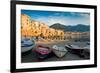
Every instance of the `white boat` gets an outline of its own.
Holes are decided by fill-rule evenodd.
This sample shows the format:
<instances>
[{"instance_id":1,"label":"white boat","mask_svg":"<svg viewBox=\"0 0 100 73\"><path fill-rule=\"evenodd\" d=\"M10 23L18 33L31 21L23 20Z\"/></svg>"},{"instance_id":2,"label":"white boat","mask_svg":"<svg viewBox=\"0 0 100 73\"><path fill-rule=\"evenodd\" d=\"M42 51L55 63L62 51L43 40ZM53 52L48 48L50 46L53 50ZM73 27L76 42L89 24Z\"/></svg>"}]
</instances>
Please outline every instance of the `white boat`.
<instances>
[{"instance_id":1,"label":"white boat","mask_svg":"<svg viewBox=\"0 0 100 73\"><path fill-rule=\"evenodd\" d=\"M35 47L35 42L32 41L28 38L22 38L21 41L21 50L22 54L24 52L30 51L29 50L33 49L34 45Z\"/></svg>"},{"instance_id":2,"label":"white boat","mask_svg":"<svg viewBox=\"0 0 100 73\"><path fill-rule=\"evenodd\" d=\"M56 56L60 58L64 56L67 52L68 51L64 48L66 47L62 47L60 46L54 45L52 48L52 50Z\"/></svg>"}]
</instances>

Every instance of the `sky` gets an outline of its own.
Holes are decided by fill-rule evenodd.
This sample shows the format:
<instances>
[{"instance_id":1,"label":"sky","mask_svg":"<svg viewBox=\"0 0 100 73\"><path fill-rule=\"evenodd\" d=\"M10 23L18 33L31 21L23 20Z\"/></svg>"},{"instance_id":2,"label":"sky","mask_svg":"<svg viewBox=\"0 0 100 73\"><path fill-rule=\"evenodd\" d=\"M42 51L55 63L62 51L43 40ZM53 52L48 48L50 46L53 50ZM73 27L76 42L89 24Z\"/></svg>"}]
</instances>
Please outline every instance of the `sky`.
<instances>
[{"instance_id":1,"label":"sky","mask_svg":"<svg viewBox=\"0 0 100 73\"><path fill-rule=\"evenodd\" d=\"M71 25L71 26L79 24L90 25L90 13L75 12L68 12L54 11L46 11L32 10L21 10L21 14L26 14L31 17L31 20L34 20L42 22L50 26L56 23L59 23L68 26L66 25Z\"/></svg>"}]
</instances>

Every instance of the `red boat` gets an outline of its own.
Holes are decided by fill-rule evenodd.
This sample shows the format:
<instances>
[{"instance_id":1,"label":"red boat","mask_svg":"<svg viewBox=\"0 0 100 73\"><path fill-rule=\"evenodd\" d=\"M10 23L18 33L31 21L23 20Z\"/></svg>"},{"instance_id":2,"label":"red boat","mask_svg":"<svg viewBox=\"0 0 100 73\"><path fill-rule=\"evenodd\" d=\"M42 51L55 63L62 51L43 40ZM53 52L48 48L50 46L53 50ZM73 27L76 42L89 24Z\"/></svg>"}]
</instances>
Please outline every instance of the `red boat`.
<instances>
[{"instance_id":1,"label":"red boat","mask_svg":"<svg viewBox=\"0 0 100 73\"><path fill-rule=\"evenodd\" d=\"M50 55L51 57L52 52L50 48L49 47L41 46L43 45L38 45L35 50L36 54L36 56L40 59L44 59L49 57Z\"/></svg>"}]
</instances>

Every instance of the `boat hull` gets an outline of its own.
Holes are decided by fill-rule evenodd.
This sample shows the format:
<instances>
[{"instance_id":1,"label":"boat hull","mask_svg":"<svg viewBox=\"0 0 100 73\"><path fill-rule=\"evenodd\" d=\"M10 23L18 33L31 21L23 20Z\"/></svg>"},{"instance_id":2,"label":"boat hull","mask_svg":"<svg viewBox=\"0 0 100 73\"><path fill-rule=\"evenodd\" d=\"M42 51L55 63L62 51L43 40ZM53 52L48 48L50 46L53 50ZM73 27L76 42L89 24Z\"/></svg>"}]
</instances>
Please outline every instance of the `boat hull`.
<instances>
[{"instance_id":1,"label":"boat hull","mask_svg":"<svg viewBox=\"0 0 100 73\"><path fill-rule=\"evenodd\" d=\"M58 57L60 58L64 57L67 52L62 52L57 50L53 50L54 54Z\"/></svg>"},{"instance_id":2,"label":"boat hull","mask_svg":"<svg viewBox=\"0 0 100 73\"><path fill-rule=\"evenodd\" d=\"M31 39L24 37L22 37L21 42L21 53L24 53L34 48L35 46L35 41L32 41Z\"/></svg>"},{"instance_id":3,"label":"boat hull","mask_svg":"<svg viewBox=\"0 0 100 73\"><path fill-rule=\"evenodd\" d=\"M56 56L60 58L64 56L67 52L67 50L63 47L59 46L61 47L56 46L58 45L54 45L52 48L52 50Z\"/></svg>"},{"instance_id":4,"label":"boat hull","mask_svg":"<svg viewBox=\"0 0 100 73\"><path fill-rule=\"evenodd\" d=\"M49 57L52 53L52 52L49 47L38 46L35 51L36 55L38 59L44 59Z\"/></svg>"},{"instance_id":5,"label":"boat hull","mask_svg":"<svg viewBox=\"0 0 100 73\"><path fill-rule=\"evenodd\" d=\"M21 52L23 53L33 49L34 45L26 47L21 47Z\"/></svg>"},{"instance_id":6,"label":"boat hull","mask_svg":"<svg viewBox=\"0 0 100 73\"><path fill-rule=\"evenodd\" d=\"M73 54L79 55L77 56L87 59L91 58L90 57L90 53L89 49L83 48L77 48L71 47L67 45L65 47L68 51L69 52Z\"/></svg>"}]
</instances>

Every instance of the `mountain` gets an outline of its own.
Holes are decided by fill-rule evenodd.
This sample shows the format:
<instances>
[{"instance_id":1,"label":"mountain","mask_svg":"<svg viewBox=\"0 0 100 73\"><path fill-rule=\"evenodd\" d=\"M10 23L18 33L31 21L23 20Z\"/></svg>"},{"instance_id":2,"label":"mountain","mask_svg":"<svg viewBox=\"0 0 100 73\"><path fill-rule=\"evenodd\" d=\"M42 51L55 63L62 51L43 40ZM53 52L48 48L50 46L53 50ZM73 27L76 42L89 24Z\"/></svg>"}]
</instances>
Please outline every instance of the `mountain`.
<instances>
[{"instance_id":1,"label":"mountain","mask_svg":"<svg viewBox=\"0 0 100 73\"><path fill-rule=\"evenodd\" d=\"M66 28L66 26L59 23L56 23L52 25L51 24L50 28L58 29L65 30Z\"/></svg>"},{"instance_id":2,"label":"mountain","mask_svg":"<svg viewBox=\"0 0 100 73\"><path fill-rule=\"evenodd\" d=\"M58 29L62 30L66 32L66 31L75 32L83 32L90 31L90 26L89 25L79 24L73 26L69 25L68 26L60 24L61 23L56 23L52 25L51 24L50 28Z\"/></svg>"}]
</instances>

